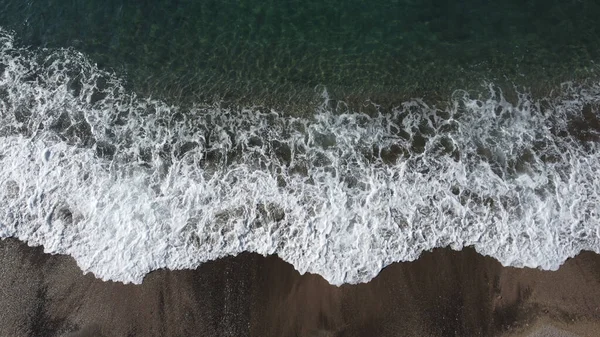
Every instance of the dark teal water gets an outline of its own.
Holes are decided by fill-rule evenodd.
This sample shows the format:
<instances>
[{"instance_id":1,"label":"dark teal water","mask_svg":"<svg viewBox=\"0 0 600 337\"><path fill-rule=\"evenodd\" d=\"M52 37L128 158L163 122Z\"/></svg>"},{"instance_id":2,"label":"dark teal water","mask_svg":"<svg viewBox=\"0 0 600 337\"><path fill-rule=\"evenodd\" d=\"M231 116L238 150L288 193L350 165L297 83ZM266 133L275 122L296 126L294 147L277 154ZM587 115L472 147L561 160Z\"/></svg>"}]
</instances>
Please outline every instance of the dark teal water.
<instances>
[{"instance_id":1,"label":"dark teal water","mask_svg":"<svg viewBox=\"0 0 600 337\"><path fill-rule=\"evenodd\" d=\"M124 73L127 80L138 91L176 97L208 100L218 96L222 98L290 97L299 92L313 92L315 86L322 85L346 98L376 96L428 95L460 88L472 88L487 80L543 87L565 80L590 77L600 54L600 3L587 0L511 0L499 1L477 0L450 1L416 0L318 0L288 1L258 0L150 1L94 0L45 1L0 0L0 26L13 30L24 45L53 48L72 47L87 54L101 67Z\"/></svg>"}]
</instances>

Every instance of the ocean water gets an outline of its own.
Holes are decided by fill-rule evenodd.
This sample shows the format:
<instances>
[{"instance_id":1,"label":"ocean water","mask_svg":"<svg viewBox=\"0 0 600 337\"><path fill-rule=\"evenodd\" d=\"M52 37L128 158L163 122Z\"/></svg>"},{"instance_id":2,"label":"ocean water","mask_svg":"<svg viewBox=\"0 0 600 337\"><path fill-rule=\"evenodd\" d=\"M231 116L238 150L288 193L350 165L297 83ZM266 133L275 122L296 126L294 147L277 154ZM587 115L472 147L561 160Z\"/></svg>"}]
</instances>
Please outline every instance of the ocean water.
<instances>
[{"instance_id":1,"label":"ocean water","mask_svg":"<svg viewBox=\"0 0 600 337\"><path fill-rule=\"evenodd\" d=\"M30 2L1 1L0 36L0 237L15 237L32 245L43 245L46 252L72 255L82 269L106 280L140 283L151 270L194 268L203 262L245 251L278 255L300 271L320 274L332 284L367 282L393 261L411 261L430 248L449 246L457 250L468 245L508 266L554 269L581 250L600 251L600 82L595 69L600 29L592 15L598 8L589 1L505 3L501 5L478 1L457 2L441 7L409 1L368 2L354 1L347 5L286 2L261 5L248 2L204 2L200 10L187 2L157 2L138 7L121 2L80 1L43 6Z\"/></svg>"}]
</instances>

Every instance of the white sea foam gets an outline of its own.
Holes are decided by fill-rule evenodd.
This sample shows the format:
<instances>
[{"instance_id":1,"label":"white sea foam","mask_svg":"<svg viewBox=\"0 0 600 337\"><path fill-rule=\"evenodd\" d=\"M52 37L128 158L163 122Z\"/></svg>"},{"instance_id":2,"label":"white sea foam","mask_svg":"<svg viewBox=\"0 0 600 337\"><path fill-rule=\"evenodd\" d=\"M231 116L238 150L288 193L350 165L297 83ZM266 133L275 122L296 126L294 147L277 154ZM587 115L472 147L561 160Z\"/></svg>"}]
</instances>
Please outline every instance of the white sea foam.
<instances>
[{"instance_id":1,"label":"white sea foam","mask_svg":"<svg viewBox=\"0 0 600 337\"><path fill-rule=\"evenodd\" d=\"M323 104L308 118L291 117L284 112L253 109L228 110L218 106L183 109L127 92L116 76L98 69L82 54L72 50L29 50L14 46L12 36L0 30L0 237L16 237L32 245L43 245L47 252L73 255L81 268L103 279L139 283L150 270L194 268L203 262L244 251L278 255L301 272L318 273L334 284L365 282L376 276L383 267L395 261L414 261L424 250L451 245L455 250L469 245L507 265L556 269L567 258L585 249L600 252L600 169L598 135L589 120L599 117L600 85L580 86L565 84L557 95L539 101L521 93L517 104L508 103L491 84L488 97L475 99L457 90L447 109L438 109L419 100L405 102L391 113L369 116L355 112L332 114L325 94ZM576 128L572 124L585 118L589 121Z\"/></svg>"}]
</instances>

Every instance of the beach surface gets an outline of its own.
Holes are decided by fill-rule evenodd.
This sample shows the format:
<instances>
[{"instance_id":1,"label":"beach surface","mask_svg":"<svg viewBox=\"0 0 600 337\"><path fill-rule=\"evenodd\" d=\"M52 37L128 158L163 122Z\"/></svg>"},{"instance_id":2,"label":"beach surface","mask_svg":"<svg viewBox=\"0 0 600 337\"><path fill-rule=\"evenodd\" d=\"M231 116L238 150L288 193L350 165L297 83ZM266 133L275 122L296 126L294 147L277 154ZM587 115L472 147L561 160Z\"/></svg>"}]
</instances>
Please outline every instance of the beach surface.
<instances>
[{"instance_id":1,"label":"beach surface","mask_svg":"<svg viewBox=\"0 0 600 337\"><path fill-rule=\"evenodd\" d=\"M249 253L205 263L195 270L172 271L161 270L150 273L140 285L101 281L90 274L84 275L70 256L44 254L42 247L32 247L13 239L0 240L0 325L0 336L241 336L568 336L595 336L600 326L600 255L584 252L569 260L557 271L503 267L494 259L480 255L470 248L459 251L444 248L424 253L417 261L396 263L387 267L370 283L337 287L330 285L319 275L301 275L289 264L274 256L265 257Z\"/></svg>"}]
</instances>

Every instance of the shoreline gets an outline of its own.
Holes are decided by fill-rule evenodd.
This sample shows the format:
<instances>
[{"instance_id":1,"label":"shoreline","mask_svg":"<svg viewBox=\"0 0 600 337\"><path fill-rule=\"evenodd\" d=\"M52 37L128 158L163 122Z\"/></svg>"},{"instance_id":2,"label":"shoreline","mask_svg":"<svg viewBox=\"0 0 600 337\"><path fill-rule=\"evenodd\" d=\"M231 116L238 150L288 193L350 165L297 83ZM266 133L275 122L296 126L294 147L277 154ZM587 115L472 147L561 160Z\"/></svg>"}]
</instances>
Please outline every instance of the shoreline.
<instances>
[{"instance_id":1,"label":"shoreline","mask_svg":"<svg viewBox=\"0 0 600 337\"><path fill-rule=\"evenodd\" d=\"M592 336L600 326L600 254L585 251L565 262L558 271L505 267L493 258L480 255L470 247L456 252L447 247L423 253L415 262L396 262L385 268L371 282L355 285L331 286L321 276L310 274L300 275L292 266L275 256L264 257L254 253L246 253L205 263L194 270L160 270L149 273L141 285L101 281L89 273L84 275L70 256L44 254L42 247L31 247L14 239L2 239L0 243L0 303L6 310L0 317L0 335L23 336L190 336L394 336L400 334L411 336L536 336L534 330L549 331L557 336L564 332L576 333L566 336Z\"/></svg>"}]
</instances>

